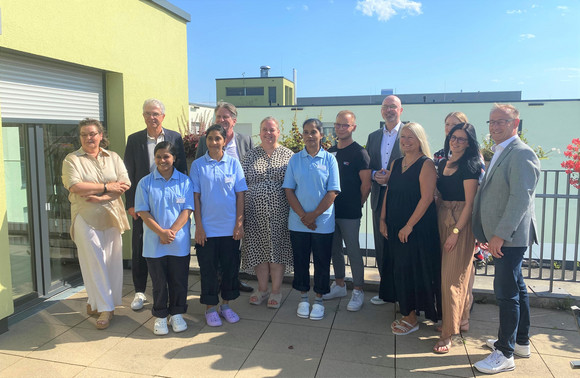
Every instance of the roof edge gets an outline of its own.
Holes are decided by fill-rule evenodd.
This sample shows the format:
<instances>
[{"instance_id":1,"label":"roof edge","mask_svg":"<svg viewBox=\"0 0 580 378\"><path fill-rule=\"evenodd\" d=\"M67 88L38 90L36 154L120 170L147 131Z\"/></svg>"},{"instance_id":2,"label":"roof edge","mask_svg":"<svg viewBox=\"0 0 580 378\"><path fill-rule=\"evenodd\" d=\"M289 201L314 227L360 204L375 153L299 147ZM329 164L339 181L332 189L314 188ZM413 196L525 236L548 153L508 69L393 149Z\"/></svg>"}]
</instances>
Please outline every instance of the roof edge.
<instances>
[{"instance_id":1,"label":"roof edge","mask_svg":"<svg viewBox=\"0 0 580 378\"><path fill-rule=\"evenodd\" d=\"M180 8L170 3L169 1L165 0L148 0L151 2L157 5L184 20L187 22L191 22L191 15Z\"/></svg>"}]
</instances>

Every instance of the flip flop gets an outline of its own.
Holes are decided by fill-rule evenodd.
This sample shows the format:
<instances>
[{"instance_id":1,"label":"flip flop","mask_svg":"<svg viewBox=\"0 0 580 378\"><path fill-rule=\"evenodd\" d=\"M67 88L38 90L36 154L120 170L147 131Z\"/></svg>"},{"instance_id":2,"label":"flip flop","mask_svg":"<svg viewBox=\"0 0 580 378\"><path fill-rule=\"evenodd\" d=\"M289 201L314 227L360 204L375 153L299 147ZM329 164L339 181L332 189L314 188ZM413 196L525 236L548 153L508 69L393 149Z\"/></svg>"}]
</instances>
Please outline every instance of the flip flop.
<instances>
[{"instance_id":1,"label":"flip flop","mask_svg":"<svg viewBox=\"0 0 580 378\"><path fill-rule=\"evenodd\" d=\"M257 291L251 295L249 299L249 303L253 305L259 305L268 297L269 293L270 292L263 292Z\"/></svg>"},{"instance_id":2,"label":"flip flop","mask_svg":"<svg viewBox=\"0 0 580 378\"><path fill-rule=\"evenodd\" d=\"M452 345L452 341L450 337L448 343L444 343L440 340L437 342L433 348L433 352L437 354L444 354L449 353L450 348Z\"/></svg>"},{"instance_id":3,"label":"flip flop","mask_svg":"<svg viewBox=\"0 0 580 378\"><path fill-rule=\"evenodd\" d=\"M418 330L419 329L419 325L418 321L415 325L413 325L401 319L399 324L397 324L391 332L395 335L407 335ZM395 332L395 330L400 330L404 332Z\"/></svg>"},{"instance_id":4,"label":"flip flop","mask_svg":"<svg viewBox=\"0 0 580 378\"><path fill-rule=\"evenodd\" d=\"M271 294L270 295L267 304L267 306L268 308L277 309L281 306L282 293L276 293L278 294L273 293Z\"/></svg>"}]
</instances>

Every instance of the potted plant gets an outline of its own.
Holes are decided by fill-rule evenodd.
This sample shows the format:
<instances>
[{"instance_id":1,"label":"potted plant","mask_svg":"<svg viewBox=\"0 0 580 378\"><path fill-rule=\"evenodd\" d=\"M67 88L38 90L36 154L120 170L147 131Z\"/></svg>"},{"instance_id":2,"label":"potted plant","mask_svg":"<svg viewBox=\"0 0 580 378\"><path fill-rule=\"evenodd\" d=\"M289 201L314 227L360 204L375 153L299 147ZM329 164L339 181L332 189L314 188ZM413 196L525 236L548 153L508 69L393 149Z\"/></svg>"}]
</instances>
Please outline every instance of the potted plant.
<instances>
[{"instance_id":1,"label":"potted plant","mask_svg":"<svg viewBox=\"0 0 580 378\"><path fill-rule=\"evenodd\" d=\"M561 167L565 168L566 172L569 176L569 184L580 190L580 155L579 151L580 147L580 138L574 138L571 144L568 145L566 151L564 151L564 156L568 159L561 163Z\"/></svg>"}]
</instances>

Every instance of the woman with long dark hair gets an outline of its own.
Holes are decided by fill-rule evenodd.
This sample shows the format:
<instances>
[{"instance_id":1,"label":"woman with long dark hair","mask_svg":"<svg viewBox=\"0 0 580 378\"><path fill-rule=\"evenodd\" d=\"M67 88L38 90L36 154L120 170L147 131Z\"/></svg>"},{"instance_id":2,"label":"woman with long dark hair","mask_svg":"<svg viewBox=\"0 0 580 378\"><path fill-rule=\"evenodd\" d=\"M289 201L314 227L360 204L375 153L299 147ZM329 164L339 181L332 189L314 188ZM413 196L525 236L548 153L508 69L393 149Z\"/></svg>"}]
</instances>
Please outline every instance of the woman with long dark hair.
<instances>
[{"instance_id":1,"label":"woman with long dark hair","mask_svg":"<svg viewBox=\"0 0 580 378\"><path fill-rule=\"evenodd\" d=\"M479 147L474 126L468 123L460 123L452 128L446 137L444 149L444 158L440 161L437 183L437 188L440 194L437 201L438 213L438 224L442 251L441 268L442 314L441 337L432 350L436 353L447 353L451 345L451 336L469 328L469 320L471 283L474 274L473 259L473 248L475 241L471 228L471 218L473 203L478 186L478 178L481 172L481 164Z\"/></svg>"}]
</instances>

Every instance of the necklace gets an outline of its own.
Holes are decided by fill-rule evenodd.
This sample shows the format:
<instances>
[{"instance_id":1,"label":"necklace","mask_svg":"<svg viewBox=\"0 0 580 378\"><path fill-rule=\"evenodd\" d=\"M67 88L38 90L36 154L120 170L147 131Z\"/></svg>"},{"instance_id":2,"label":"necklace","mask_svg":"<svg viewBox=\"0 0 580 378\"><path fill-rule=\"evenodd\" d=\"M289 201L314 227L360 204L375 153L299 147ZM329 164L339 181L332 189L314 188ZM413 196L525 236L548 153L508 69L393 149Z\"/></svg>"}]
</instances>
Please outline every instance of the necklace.
<instances>
[{"instance_id":1,"label":"necklace","mask_svg":"<svg viewBox=\"0 0 580 378\"><path fill-rule=\"evenodd\" d=\"M417 160L422 156L420 155L411 162L410 163L406 163L406 155L403 159L402 165L402 169L403 173L405 171L417 161Z\"/></svg>"}]
</instances>

